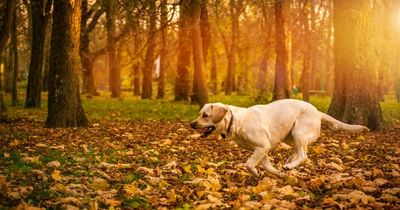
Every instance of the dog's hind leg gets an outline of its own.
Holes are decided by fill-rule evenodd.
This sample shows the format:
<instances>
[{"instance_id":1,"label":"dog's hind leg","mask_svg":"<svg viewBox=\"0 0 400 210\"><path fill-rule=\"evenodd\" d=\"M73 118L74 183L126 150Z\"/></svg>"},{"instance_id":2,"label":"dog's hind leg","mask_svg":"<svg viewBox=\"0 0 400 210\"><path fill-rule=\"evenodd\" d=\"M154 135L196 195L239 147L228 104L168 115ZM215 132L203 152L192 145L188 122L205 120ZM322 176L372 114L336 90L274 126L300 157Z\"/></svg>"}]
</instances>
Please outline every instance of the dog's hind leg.
<instances>
[{"instance_id":1,"label":"dog's hind leg","mask_svg":"<svg viewBox=\"0 0 400 210\"><path fill-rule=\"evenodd\" d=\"M297 160L297 156L298 157L296 153L292 155L285 161L285 164L287 164L295 160L296 158Z\"/></svg>"},{"instance_id":2,"label":"dog's hind leg","mask_svg":"<svg viewBox=\"0 0 400 210\"><path fill-rule=\"evenodd\" d=\"M259 147L258 147L254 149L254 153L252 155L247 161L247 167L250 172L254 175L258 177L259 175L257 169L255 168L260 162L262 160L266 153L267 152L265 148Z\"/></svg>"},{"instance_id":3,"label":"dog's hind leg","mask_svg":"<svg viewBox=\"0 0 400 210\"><path fill-rule=\"evenodd\" d=\"M301 164L306 158L307 156L304 150L303 146L298 146L294 149L296 149L296 156L297 158L286 164L282 167L286 170L289 170L294 168Z\"/></svg>"},{"instance_id":4,"label":"dog's hind leg","mask_svg":"<svg viewBox=\"0 0 400 210\"><path fill-rule=\"evenodd\" d=\"M261 160L261 164L262 164L266 171L272 174L281 178L284 178L286 175L275 168L273 167L268 157L268 155L265 155L263 159Z\"/></svg>"}]
</instances>

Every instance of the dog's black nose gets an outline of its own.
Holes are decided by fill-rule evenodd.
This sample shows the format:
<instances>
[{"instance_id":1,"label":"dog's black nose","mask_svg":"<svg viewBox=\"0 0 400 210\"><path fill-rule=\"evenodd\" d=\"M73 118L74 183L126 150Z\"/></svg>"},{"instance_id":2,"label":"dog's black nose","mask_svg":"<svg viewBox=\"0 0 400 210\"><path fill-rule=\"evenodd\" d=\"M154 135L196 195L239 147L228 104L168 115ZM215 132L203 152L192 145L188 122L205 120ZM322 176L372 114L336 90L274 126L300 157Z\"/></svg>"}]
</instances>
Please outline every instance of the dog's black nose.
<instances>
[{"instance_id":1,"label":"dog's black nose","mask_svg":"<svg viewBox=\"0 0 400 210\"><path fill-rule=\"evenodd\" d=\"M191 122L193 123L190 123L191 128L195 129L197 124L196 122Z\"/></svg>"}]
</instances>

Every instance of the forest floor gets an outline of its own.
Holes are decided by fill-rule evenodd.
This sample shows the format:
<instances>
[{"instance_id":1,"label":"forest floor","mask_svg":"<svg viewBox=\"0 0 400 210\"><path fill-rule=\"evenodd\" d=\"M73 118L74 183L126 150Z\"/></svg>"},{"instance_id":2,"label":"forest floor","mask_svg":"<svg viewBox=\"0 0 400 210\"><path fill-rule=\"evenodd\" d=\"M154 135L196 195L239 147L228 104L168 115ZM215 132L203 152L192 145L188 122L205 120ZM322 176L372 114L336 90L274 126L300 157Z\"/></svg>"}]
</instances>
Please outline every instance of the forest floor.
<instances>
[{"instance_id":1,"label":"forest floor","mask_svg":"<svg viewBox=\"0 0 400 210\"><path fill-rule=\"evenodd\" d=\"M95 209L100 208L119 209L139 208L190 209L225 208L266 209L278 207L290 209L303 208L377 208L400 209L400 126L394 125L383 132L370 132L361 134L337 133L324 130L319 140L309 147L309 160L306 164L288 172L288 178L282 179L271 176L260 169L262 175L258 179L250 174L244 164L250 153L236 146L230 140L224 140L212 135L202 140L185 122L117 122L105 121L93 122L88 129L49 129L43 127L43 123L27 118L19 118L0 125L1 134L0 141L0 208L20 206L18 207L65 208L69 209L82 208ZM281 169L285 159L294 152L289 146L281 145L271 153L274 165Z\"/></svg>"},{"instance_id":2,"label":"forest floor","mask_svg":"<svg viewBox=\"0 0 400 210\"><path fill-rule=\"evenodd\" d=\"M235 145L232 141L211 135L203 140L187 123L196 116L198 107L190 105L159 100L140 100L134 99L112 100L104 98L84 99L84 107L92 124L87 128L50 129L44 127L46 109L24 109L22 104L16 108L9 107L8 120L0 123L0 209L36 207L50 209L138 209L196 209L219 208L236 209L242 207L246 209L271 209L327 208L340 209L347 208L400 209L400 112L398 104L393 100L389 100L382 104L383 113L389 124L385 131L354 134L343 132L334 132L324 129L319 140L310 146L307 163L287 172L288 178L282 179L269 175L260 167L261 176L257 178L250 174L244 164L251 154ZM270 155L275 166L281 170L284 162L295 150L281 143ZM212 98L213 101L220 101L243 106L250 105L251 98L237 97ZM325 111L330 101L326 98L315 98L311 101L318 109Z\"/></svg>"}]
</instances>

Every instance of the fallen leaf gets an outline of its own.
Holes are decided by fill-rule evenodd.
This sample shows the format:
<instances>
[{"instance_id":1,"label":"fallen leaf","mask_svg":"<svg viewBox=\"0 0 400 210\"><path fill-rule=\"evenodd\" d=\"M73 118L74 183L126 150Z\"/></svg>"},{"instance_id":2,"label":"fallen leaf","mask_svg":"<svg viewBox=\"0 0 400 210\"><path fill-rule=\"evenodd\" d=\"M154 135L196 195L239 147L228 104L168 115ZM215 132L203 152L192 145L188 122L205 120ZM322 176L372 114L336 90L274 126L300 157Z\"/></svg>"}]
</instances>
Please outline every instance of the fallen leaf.
<instances>
[{"instance_id":1,"label":"fallen leaf","mask_svg":"<svg viewBox=\"0 0 400 210\"><path fill-rule=\"evenodd\" d=\"M90 188L96 190L104 190L102 191L109 189L110 186L107 181L101 178L95 178L89 185Z\"/></svg>"},{"instance_id":2,"label":"fallen leaf","mask_svg":"<svg viewBox=\"0 0 400 210\"><path fill-rule=\"evenodd\" d=\"M370 203L374 203L375 202L375 198L371 196L367 195L363 192L358 190L354 190L348 194L348 197L351 202L356 204L361 203L366 204Z\"/></svg>"},{"instance_id":3,"label":"fallen leaf","mask_svg":"<svg viewBox=\"0 0 400 210\"><path fill-rule=\"evenodd\" d=\"M52 161L50 162L49 162L45 165L48 167L60 167L61 165L59 161Z\"/></svg>"},{"instance_id":4,"label":"fallen leaf","mask_svg":"<svg viewBox=\"0 0 400 210\"><path fill-rule=\"evenodd\" d=\"M42 143L39 143L34 146L38 147L43 148L47 147L47 145Z\"/></svg>"},{"instance_id":5,"label":"fallen leaf","mask_svg":"<svg viewBox=\"0 0 400 210\"><path fill-rule=\"evenodd\" d=\"M51 175L52 179L56 181L61 181L62 179L61 172L58 170L54 170L52 174Z\"/></svg>"}]
</instances>

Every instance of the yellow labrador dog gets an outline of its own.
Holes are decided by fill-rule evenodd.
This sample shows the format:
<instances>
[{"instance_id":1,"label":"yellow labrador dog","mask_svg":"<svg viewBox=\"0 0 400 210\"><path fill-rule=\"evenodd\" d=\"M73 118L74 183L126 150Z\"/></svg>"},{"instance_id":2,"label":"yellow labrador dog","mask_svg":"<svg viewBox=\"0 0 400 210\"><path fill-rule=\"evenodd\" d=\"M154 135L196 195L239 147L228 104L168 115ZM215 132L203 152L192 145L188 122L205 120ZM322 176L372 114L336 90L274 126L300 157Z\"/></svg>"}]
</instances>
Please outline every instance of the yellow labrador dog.
<instances>
[{"instance_id":1,"label":"yellow labrador dog","mask_svg":"<svg viewBox=\"0 0 400 210\"><path fill-rule=\"evenodd\" d=\"M268 152L282 141L295 148L295 154L289 157L283 167L286 170L292 169L300 164L307 159L307 146L311 143L317 140L320 134L321 123L328 125L332 130L347 130L353 132L369 131L367 127L359 125L354 125L346 124L337 120L326 114L319 111L312 105L304 101L289 99L285 99L276 101L266 105L257 105L247 108L238 107L219 103L211 103L207 104L201 109L199 117L191 122L191 127L198 130L203 138L211 134L214 130L219 133L224 137L230 137L237 144L243 148L254 152L251 157L247 160L247 167L253 175L258 176L256 166L260 163L268 172L280 177L286 176L285 174L274 168L271 164L268 157Z\"/></svg>"}]
</instances>

